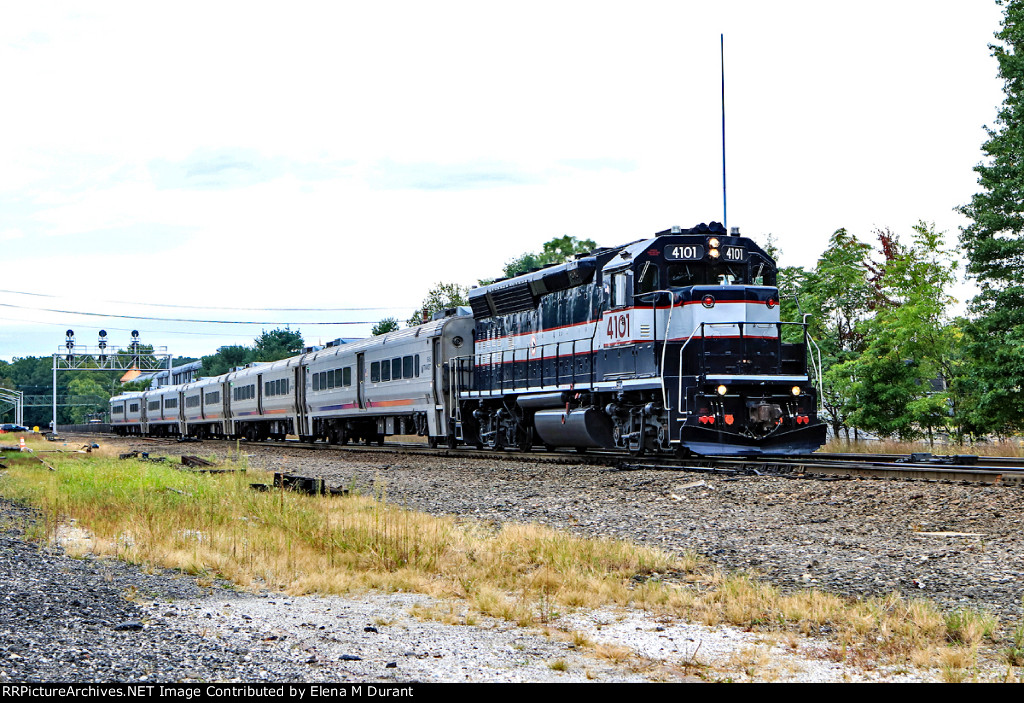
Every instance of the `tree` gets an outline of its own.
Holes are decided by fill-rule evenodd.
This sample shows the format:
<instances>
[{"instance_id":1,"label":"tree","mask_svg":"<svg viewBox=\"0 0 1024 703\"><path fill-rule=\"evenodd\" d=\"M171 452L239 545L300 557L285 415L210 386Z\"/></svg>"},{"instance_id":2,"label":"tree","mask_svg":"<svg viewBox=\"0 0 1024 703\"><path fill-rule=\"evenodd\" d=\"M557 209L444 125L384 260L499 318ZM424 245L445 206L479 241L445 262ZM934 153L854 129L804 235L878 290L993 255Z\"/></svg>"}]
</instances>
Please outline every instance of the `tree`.
<instances>
[{"instance_id":1,"label":"tree","mask_svg":"<svg viewBox=\"0 0 1024 703\"><path fill-rule=\"evenodd\" d=\"M399 323L397 319L393 317L388 317L375 324L371 330L371 335L376 336L399 330Z\"/></svg>"},{"instance_id":2,"label":"tree","mask_svg":"<svg viewBox=\"0 0 1024 703\"><path fill-rule=\"evenodd\" d=\"M834 435L849 427L849 416L853 408L852 386L854 379L848 376L849 368L839 372L833 369L858 356L863 347L863 333L860 325L869 318L877 297L869 279L872 267L869 259L870 247L843 229L834 232L813 271L805 272L800 287L800 309L809 315L809 333L819 343L822 360L822 382L818 393ZM798 272L789 272L794 279ZM788 310L783 302L783 314Z\"/></svg>"},{"instance_id":3,"label":"tree","mask_svg":"<svg viewBox=\"0 0 1024 703\"><path fill-rule=\"evenodd\" d=\"M574 236L564 235L552 239L545 243L540 253L525 253L505 264L503 273L504 277L513 277L531 270L568 261L578 254L586 254L597 248L596 241L589 239L579 240Z\"/></svg>"},{"instance_id":4,"label":"tree","mask_svg":"<svg viewBox=\"0 0 1024 703\"><path fill-rule=\"evenodd\" d=\"M856 426L883 435L911 439L924 435L933 442L935 431L951 424L951 401L947 382L955 373L956 328L948 318L947 311L953 300L947 291L953 282L957 265L953 252L945 247L943 234L935 231L934 226L921 222L913 228L912 243L907 246L888 230L878 232L883 261L871 267L876 306L875 316L858 325L863 334L863 351L831 368L829 380L849 379L848 420Z\"/></svg>"},{"instance_id":5,"label":"tree","mask_svg":"<svg viewBox=\"0 0 1024 703\"><path fill-rule=\"evenodd\" d=\"M245 364L250 352L249 348L239 345L227 345L218 348L215 354L202 356L203 363L201 372L204 377L217 376L228 372L237 367Z\"/></svg>"},{"instance_id":6,"label":"tree","mask_svg":"<svg viewBox=\"0 0 1024 703\"><path fill-rule=\"evenodd\" d=\"M1002 43L989 46L998 63L999 75L1004 80L1004 99L993 128L986 127L988 138L982 148L986 159L975 167L981 191L959 210L972 222L961 230L960 241L968 259L967 271L978 283L980 292L969 305L975 319L968 329L968 355L978 366L973 372L977 392L978 412L985 417L988 427L1004 433L1024 429L1024 66L1024 0L996 0L1004 9L1002 28L995 36Z\"/></svg>"},{"instance_id":7,"label":"tree","mask_svg":"<svg viewBox=\"0 0 1024 703\"><path fill-rule=\"evenodd\" d=\"M255 340L254 361L265 362L275 361L293 356L301 352L304 347L304 341L300 332L287 329L276 329L269 332L265 331Z\"/></svg>"},{"instance_id":8,"label":"tree","mask_svg":"<svg viewBox=\"0 0 1024 703\"><path fill-rule=\"evenodd\" d=\"M103 383L95 378L90 378L91 374L80 373L68 382L67 393L67 404L66 421L72 424L81 424L98 414L103 415L107 412L111 395L110 391L105 388Z\"/></svg>"},{"instance_id":9,"label":"tree","mask_svg":"<svg viewBox=\"0 0 1024 703\"><path fill-rule=\"evenodd\" d=\"M276 329L269 332L265 331L255 340L252 348L239 345L229 345L220 347L215 354L202 357L202 375L206 377L224 374L235 368L254 362L270 362L290 357L300 353L304 346L304 341L300 332L286 329Z\"/></svg>"},{"instance_id":10,"label":"tree","mask_svg":"<svg viewBox=\"0 0 1024 703\"><path fill-rule=\"evenodd\" d=\"M450 308L468 305L467 292L466 287L453 283L438 283L432 287L418 310L412 314L406 324L411 327L422 324L425 318L429 319L434 313Z\"/></svg>"}]
</instances>

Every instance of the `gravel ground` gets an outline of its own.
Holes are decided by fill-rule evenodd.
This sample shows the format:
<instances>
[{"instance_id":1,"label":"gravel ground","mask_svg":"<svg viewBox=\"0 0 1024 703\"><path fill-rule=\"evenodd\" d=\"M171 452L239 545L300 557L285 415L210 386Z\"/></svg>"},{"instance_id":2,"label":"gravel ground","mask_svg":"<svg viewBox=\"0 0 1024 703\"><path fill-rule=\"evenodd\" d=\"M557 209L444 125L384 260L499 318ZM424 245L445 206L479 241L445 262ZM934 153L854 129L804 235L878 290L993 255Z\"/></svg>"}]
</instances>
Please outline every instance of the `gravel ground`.
<instances>
[{"instance_id":1,"label":"gravel ground","mask_svg":"<svg viewBox=\"0 0 1024 703\"><path fill-rule=\"evenodd\" d=\"M311 453L266 448L251 455L252 466L326 478L330 484L367 490L384 485L388 501L435 514L455 514L493 521L538 522L584 535L622 538L680 553L692 549L728 569L753 570L783 588L814 587L844 595L877 595L897 591L908 597L926 597L949 608L970 607L988 609L1008 622L1020 619L1024 589L1024 489L911 481L790 479L770 476L729 477L659 470L621 471L595 466L404 456L399 454Z\"/></svg>"},{"instance_id":2,"label":"gravel ground","mask_svg":"<svg viewBox=\"0 0 1024 703\"><path fill-rule=\"evenodd\" d=\"M353 598L287 598L277 594L246 594L108 560L71 558L25 541L21 530L34 519L25 509L0 501L0 681L631 681L692 679L698 662L705 678L777 680L922 680L936 672L858 671L822 659L822 642L779 643L752 633L652 621L635 612L574 613L563 625L597 642L628 647L630 657L601 657L554 637L492 621L471 629L418 620L408 613L414 603L430 606L426 598L407 594ZM783 588L814 586L835 593L873 595L894 591L929 598L949 607L983 607L1010 624L1020 619L1024 544L1020 528L1024 490L916 482L795 480L773 477L730 478L660 471L621 472L592 466L408 456L393 453L319 452L251 447L251 466L327 478L332 485L385 489L389 501L436 514L456 514L485 520L539 522L589 536L615 536L677 552L694 549L724 567L754 570ZM216 444L167 447L168 454L212 454ZM160 447L138 445L156 455Z\"/></svg>"}]
</instances>

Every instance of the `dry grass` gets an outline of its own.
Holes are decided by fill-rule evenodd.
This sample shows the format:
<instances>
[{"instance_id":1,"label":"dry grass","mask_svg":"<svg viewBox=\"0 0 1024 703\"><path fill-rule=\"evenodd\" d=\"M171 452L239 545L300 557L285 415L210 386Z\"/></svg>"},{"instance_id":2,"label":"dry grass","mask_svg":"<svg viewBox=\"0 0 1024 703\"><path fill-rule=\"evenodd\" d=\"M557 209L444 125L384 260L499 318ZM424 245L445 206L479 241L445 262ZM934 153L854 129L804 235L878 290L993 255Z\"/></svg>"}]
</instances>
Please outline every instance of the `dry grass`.
<instances>
[{"instance_id":1,"label":"dry grass","mask_svg":"<svg viewBox=\"0 0 1024 703\"><path fill-rule=\"evenodd\" d=\"M1024 457L1024 446L1016 439L1001 441L981 442L969 445L949 444L941 444L937 442L930 446L927 441L905 442L894 440L848 440L840 438L833 438L819 450L819 452L834 453L906 454L921 452L946 455L954 455L958 454L1000 457Z\"/></svg>"},{"instance_id":2,"label":"dry grass","mask_svg":"<svg viewBox=\"0 0 1024 703\"><path fill-rule=\"evenodd\" d=\"M908 601L896 595L854 600L812 590L786 593L749 575L720 572L691 554L681 558L618 540L577 538L542 526L507 524L497 529L474 522L419 514L387 503L382 491L375 496L317 497L285 491L253 492L247 473L212 475L180 471L166 465L119 459L99 453L45 455L55 472L25 457L9 457L10 470L0 478L0 493L39 508L42 515L35 536L52 541L71 519L90 536L79 548L137 563L180 570L209 583L222 578L244 587L264 587L293 593L341 594L369 590L419 592L440 598L441 604L416 610L417 617L472 626L488 615L526 626L552 624L565 610L613 605L639 607L659 617L778 633L795 643L796 633L832 638L834 657L867 666L872 657L898 662L925 662L953 681L976 666L957 658L994 638L995 618L972 610L945 614L928 601ZM575 646L591 648L597 656L619 664L636 659L628 649L593 644L584 634L571 634ZM752 653L741 670L757 673L765 668ZM656 574L674 574L674 582L662 581ZM41 441L31 443L38 449L54 448Z\"/></svg>"}]
</instances>

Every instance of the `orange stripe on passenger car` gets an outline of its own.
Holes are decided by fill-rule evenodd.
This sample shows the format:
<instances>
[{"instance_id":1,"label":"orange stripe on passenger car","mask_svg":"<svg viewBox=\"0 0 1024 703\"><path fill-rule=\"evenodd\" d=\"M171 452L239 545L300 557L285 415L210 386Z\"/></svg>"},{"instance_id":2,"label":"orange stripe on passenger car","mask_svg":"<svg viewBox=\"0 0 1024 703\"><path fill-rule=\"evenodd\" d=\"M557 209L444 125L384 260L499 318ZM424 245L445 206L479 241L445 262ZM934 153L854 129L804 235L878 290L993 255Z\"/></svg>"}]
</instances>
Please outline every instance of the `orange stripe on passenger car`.
<instances>
[{"instance_id":1,"label":"orange stripe on passenger car","mask_svg":"<svg viewBox=\"0 0 1024 703\"><path fill-rule=\"evenodd\" d=\"M416 402L412 399L403 399L401 400L379 401L368 401L368 406L373 407L388 407L412 405Z\"/></svg>"}]
</instances>

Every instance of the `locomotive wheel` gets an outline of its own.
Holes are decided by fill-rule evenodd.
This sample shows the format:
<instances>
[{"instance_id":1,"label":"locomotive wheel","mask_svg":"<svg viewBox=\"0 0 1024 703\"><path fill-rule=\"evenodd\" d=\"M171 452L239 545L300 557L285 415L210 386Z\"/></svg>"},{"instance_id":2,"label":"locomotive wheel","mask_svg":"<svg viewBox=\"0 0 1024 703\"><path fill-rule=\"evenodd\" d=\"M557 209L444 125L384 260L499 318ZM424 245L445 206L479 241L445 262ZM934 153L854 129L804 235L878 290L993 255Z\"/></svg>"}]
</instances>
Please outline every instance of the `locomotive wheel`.
<instances>
[{"instance_id":1,"label":"locomotive wheel","mask_svg":"<svg viewBox=\"0 0 1024 703\"><path fill-rule=\"evenodd\" d=\"M428 447L432 449L436 449L438 445L438 441L436 437L430 435L427 440Z\"/></svg>"},{"instance_id":2,"label":"locomotive wheel","mask_svg":"<svg viewBox=\"0 0 1024 703\"><path fill-rule=\"evenodd\" d=\"M447 447L450 449L457 449L458 442L454 433L448 433L446 440Z\"/></svg>"},{"instance_id":3,"label":"locomotive wheel","mask_svg":"<svg viewBox=\"0 0 1024 703\"><path fill-rule=\"evenodd\" d=\"M379 446L383 446L385 439L385 435L383 434L377 434L376 437L376 441L378 445Z\"/></svg>"},{"instance_id":4,"label":"locomotive wheel","mask_svg":"<svg viewBox=\"0 0 1024 703\"><path fill-rule=\"evenodd\" d=\"M579 447L575 447L575 451L579 454L586 454L588 449L589 448L585 447L577 446Z\"/></svg>"},{"instance_id":5,"label":"locomotive wheel","mask_svg":"<svg viewBox=\"0 0 1024 703\"><path fill-rule=\"evenodd\" d=\"M518 440L517 445L519 450L523 452L528 452L532 450L533 442L532 431L524 431L520 430L518 434Z\"/></svg>"},{"instance_id":6,"label":"locomotive wheel","mask_svg":"<svg viewBox=\"0 0 1024 703\"><path fill-rule=\"evenodd\" d=\"M368 434L364 438L364 444L365 446L369 446L371 445L374 437Z\"/></svg>"}]
</instances>

